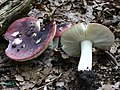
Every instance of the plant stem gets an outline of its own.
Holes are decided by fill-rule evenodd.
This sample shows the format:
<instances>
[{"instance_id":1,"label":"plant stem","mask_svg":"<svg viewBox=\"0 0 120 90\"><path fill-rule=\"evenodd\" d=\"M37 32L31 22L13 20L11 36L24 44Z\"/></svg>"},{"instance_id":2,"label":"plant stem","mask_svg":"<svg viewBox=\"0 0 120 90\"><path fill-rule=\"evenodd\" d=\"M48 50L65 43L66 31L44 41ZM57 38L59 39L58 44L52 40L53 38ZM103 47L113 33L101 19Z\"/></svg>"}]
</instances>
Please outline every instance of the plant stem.
<instances>
[{"instance_id":1,"label":"plant stem","mask_svg":"<svg viewBox=\"0 0 120 90\"><path fill-rule=\"evenodd\" d=\"M86 70L91 70L92 68L92 41L88 40L85 40L81 42L81 55L80 60L78 66L78 71L83 70L83 71Z\"/></svg>"}]
</instances>

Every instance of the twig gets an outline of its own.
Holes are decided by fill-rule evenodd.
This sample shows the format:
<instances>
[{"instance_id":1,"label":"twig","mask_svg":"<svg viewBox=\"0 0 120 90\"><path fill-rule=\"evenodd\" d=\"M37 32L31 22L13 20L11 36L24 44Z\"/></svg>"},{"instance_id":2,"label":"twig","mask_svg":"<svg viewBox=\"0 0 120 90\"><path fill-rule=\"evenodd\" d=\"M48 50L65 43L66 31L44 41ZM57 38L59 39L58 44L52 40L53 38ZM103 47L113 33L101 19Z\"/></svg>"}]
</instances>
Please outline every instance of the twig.
<instances>
[{"instance_id":1,"label":"twig","mask_svg":"<svg viewBox=\"0 0 120 90\"><path fill-rule=\"evenodd\" d=\"M52 84L54 80L58 79L62 76L62 72L58 77L54 78L48 83L36 89L40 89L43 88L48 85Z\"/></svg>"},{"instance_id":2,"label":"twig","mask_svg":"<svg viewBox=\"0 0 120 90\"><path fill-rule=\"evenodd\" d=\"M111 59L114 64L118 66L120 66L116 59L112 54L107 51L104 52L106 53L113 59Z\"/></svg>"},{"instance_id":3,"label":"twig","mask_svg":"<svg viewBox=\"0 0 120 90\"><path fill-rule=\"evenodd\" d=\"M120 40L115 40L115 42L120 42Z\"/></svg>"}]
</instances>

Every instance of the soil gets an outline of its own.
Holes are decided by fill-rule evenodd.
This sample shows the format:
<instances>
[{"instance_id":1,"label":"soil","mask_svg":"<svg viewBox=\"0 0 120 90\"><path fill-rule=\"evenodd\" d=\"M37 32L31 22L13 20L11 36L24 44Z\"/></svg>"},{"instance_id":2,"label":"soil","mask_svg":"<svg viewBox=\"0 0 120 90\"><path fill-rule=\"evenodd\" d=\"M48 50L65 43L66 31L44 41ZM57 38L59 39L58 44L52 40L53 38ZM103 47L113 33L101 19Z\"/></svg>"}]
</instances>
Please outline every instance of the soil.
<instances>
[{"instance_id":1,"label":"soil","mask_svg":"<svg viewBox=\"0 0 120 90\"><path fill-rule=\"evenodd\" d=\"M118 0L33 0L33 1L30 6L31 10L29 12L26 16L33 16L41 20L41 24L43 24L48 21L53 19L55 20L57 24L68 23L77 23L81 22L88 23L92 22L99 23L106 26L112 31L115 36L115 41L113 45L108 51L104 51L97 48L93 48L93 64L92 71L82 71L78 72L77 70L77 66L79 61L79 57L70 57L63 52L60 45L58 49L57 50L53 50L49 47L38 57L32 60L24 62L16 62L12 60L5 55L5 49L7 48L8 42L9 41L5 40L3 36L1 36L0 41L0 90L120 90L120 1Z\"/></svg>"}]
</instances>

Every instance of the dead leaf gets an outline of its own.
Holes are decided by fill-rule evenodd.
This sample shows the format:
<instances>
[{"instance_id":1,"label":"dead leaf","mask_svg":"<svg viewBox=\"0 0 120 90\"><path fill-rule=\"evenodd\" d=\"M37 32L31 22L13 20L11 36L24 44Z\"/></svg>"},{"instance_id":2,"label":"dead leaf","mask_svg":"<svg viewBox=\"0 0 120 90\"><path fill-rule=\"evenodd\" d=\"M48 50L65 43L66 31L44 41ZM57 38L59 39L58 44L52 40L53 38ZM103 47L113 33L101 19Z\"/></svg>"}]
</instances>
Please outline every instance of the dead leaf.
<instances>
[{"instance_id":1,"label":"dead leaf","mask_svg":"<svg viewBox=\"0 0 120 90\"><path fill-rule=\"evenodd\" d=\"M20 75L15 75L16 80L19 81L24 81L24 78Z\"/></svg>"}]
</instances>

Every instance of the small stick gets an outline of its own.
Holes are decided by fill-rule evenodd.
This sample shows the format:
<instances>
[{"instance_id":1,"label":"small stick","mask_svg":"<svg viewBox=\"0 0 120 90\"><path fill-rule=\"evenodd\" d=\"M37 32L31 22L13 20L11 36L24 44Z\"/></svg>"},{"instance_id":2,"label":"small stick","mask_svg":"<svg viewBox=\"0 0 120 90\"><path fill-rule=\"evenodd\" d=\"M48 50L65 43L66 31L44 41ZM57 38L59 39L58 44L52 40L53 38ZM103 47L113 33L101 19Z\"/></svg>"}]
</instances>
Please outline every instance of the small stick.
<instances>
[{"instance_id":1,"label":"small stick","mask_svg":"<svg viewBox=\"0 0 120 90\"><path fill-rule=\"evenodd\" d=\"M43 88L48 85L52 84L54 80L58 79L62 76L62 72L59 76L53 79L48 83L36 89L40 89Z\"/></svg>"},{"instance_id":2,"label":"small stick","mask_svg":"<svg viewBox=\"0 0 120 90\"><path fill-rule=\"evenodd\" d=\"M107 51L104 52L106 53L113 59L111 59L114 64L118 66L120 66L116 59L112 54Z\"/></svg>"}]
</instances>

